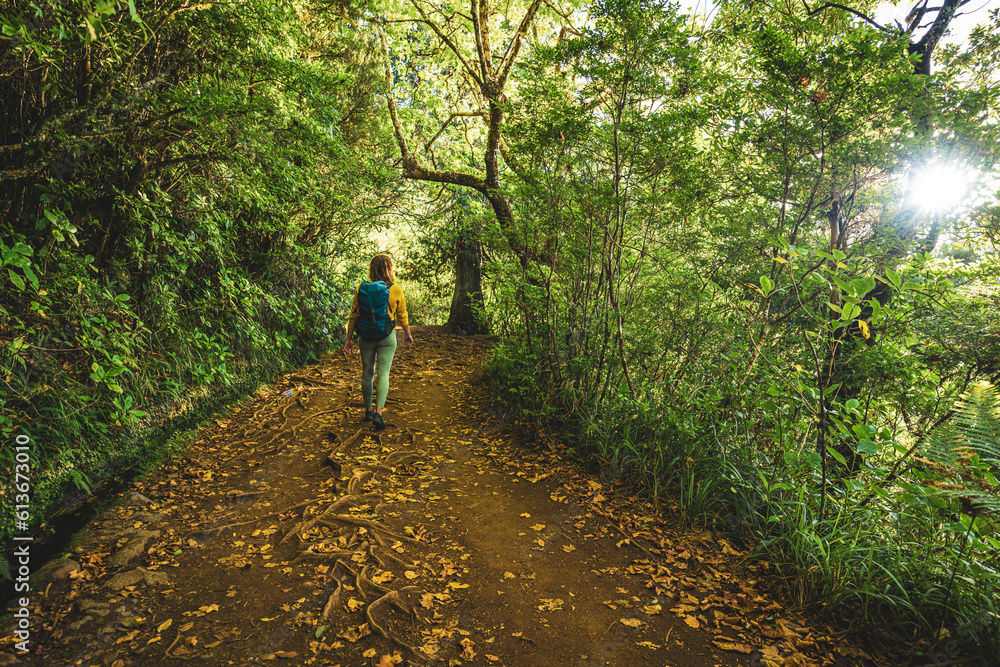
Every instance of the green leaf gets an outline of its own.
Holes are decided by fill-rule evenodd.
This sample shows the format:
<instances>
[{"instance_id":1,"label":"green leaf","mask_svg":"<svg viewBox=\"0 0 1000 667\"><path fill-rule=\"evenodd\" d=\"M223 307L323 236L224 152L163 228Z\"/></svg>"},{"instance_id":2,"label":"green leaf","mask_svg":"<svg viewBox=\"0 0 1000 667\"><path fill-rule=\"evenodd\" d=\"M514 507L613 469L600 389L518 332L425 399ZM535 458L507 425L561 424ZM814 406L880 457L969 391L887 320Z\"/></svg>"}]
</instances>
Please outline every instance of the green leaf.
<instances>
[{"instance_id":1,"label":"green leaf","mask_svg":"<svg viewBox=\"0 0 1000 667\"><path fill-rule=\"evenodd\" d=\"M26 334L18 337L11 341L10 346L11 352L15 353L21 350L25 345Z\"/></svg>"},{"instance_id":2,"label":"green leaf","mask_svg":"<svg viewBox=\"0 0 1000 667\"><path fill-rule=\"evenodd\" d=\"M869 277L864 277L862 278L855 278L851 281L855 291L859 297L863 297L875 287L875 280Z\"/></svg>"},{"instance_id":3,"label":"green leaf","mask_svg":"<svg viewBox=\"0 0 1000 667\"><path fill-rule=\"evenodd\" d=\"M87 43L92 42L97 40L97 34L95 29L89 17L84 17L88 36Z\"/></svg>"},{"instance_id":4,"label":"green leaf","mask_svg":"<svg viewBox=\"0 0 1000 667\"><path fill-rule=\"evenodd\" d=\"M29 266L22 267L22 269L36 291L40 290L39 289L39 281L37 276L34 272Z\"/></svg>"},{"instance_id":5,"label":"green leaf","mask_svg":"<svg viewBox=\"0 0 1000 667\"><path fill-rule=\"evenodd\" d=\"M901 285L901 278L897 272L891 269L886 269L886 276L892 284L894 286L899 289Z\"/></svg>"},{"instance_id":6,"label":"green leaf","mask_svg":"<svg viewBox=\"0 0 1000 667\"><path fill-rule=\"evenodd\" d=\"M827 446L826 450L829 455L842 465L846 466L847 464L845 459L837 450L830 446Z\"/></svg>"},{"instance_id":7,"label":"green leaf","mask_svg":"<svg viewBox=\"0 0 1000 667\"><path fill-rule=\"evenodd\" d=\"M833 282L844 292L850 294L853 292L853 287L845 281L837 276L832 276Z\"/></svg>"},{"instance_id":8,"label":"green leaf","mask_svg":"<svg viewBox=\"0 0 1000 667\"><path fill-rule=\"evenodd\" d=\"M8 273L11 280L20 290L25 290L25 284L21 276L10 269L8 269Z\"/></svg>"},{"instance_id":9,"label":"green leaf","mask_svg":"<svg viewBox=\"0 0 1000 667\"><path fill-rule=\"evenodd\" d=\"M761 276L760 281L760 285L765 295L766 295L773 291L774 287L774 284L772 280L766 276Z\"/></svg>"},{"instance_id":10,"label":"green leaf","mask_svg":"<svg viewBox=\"0 0 1000 667\"><path fill-rule=\"evenodd\" d=\"M870 440L861 440L856 447L856 451L861 454L868 455L873 455L877 454L877 443Z\"/></svg>"}]
</instances>

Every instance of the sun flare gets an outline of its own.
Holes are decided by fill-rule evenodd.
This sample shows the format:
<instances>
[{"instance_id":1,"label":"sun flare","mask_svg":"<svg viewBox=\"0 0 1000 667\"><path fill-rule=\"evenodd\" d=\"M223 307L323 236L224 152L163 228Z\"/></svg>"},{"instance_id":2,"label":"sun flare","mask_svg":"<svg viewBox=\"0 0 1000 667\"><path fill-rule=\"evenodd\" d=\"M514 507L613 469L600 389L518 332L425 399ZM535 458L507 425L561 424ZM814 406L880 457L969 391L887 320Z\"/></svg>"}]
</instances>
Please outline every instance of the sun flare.
<instances>
[{"instance_id":1,"label":"sun flare","mask_svg":"<svg viewBox=\"0 0 1000 667\"><path fill-rule=\"evenodd\" d=\"M965 171L955 165L931 164L915 174L912 186L912 196L916 204L923 208L938 211L943 211L955 207L963 200L969 189L970 177Z\"/></svg>"}]
</instances>

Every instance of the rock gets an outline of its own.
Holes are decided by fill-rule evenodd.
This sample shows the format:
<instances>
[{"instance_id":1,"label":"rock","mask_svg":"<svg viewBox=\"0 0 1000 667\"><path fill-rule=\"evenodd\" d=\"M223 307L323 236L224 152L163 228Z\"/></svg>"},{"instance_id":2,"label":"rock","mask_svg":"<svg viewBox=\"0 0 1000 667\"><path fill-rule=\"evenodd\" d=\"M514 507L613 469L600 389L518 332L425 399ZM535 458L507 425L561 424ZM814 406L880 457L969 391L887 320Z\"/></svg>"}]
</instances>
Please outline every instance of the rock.
<instances>
[{"instance_id":1,"label":"rock","mask_svg":"<svg viewBox=\"0 0 1000 667\"><path fill-rule=\"evenodd\" d=\"M152 500L145 496L134 491L126 500L126 504L131 505L149 506L155 504Z\"/></svg>"},{"instance_id":2,"label":"rock","mask_svg":"<svg viewBox=\"0 0 1000 667\"><path fill-rule=\"evenodd\" d=\"M146 512L142 513L138 513L129 518L130 520L137 521L148 524L154 524L163 522L166 518L166 514L162 513L153 513Z\"/></svg>"},{"instance_id":3,"label":"rock","mask_svg":"<svg viewBox=\"0 0 1000 667\"><path fill-rule=\"evenodd\" d=\"M73 572L80 570L81 567L79 563L70 559L57 558L50 561L37 570L32 576L33 580L33 586L41 586L49 582L68 580Z\"/></svg>"},{"instance_id":4,"label":"rock","mask_svg":"<svg viewBox=\"0 0 1000 667\"><path fill-rule=\"evenodd\" d=\"M21 664L17 658L14 654L6 653L0 653L0 667L11 667L16 665Z\"/></svg>"},{"instance_id":5,"label":"rock","mask_svg":"<svg viewBox=\"0 0 1000 667\"><path fill-rule=\"evenodd\" d=\"M142 556L146 549L147 544L151 538L158 538L160 535L160 531L139 531L134 538L133 538L108 559L108 564L113 567L122 567L127 565L134 560Z\"/></svg>"},{"instance_id":6,"label":"rock","mask_svg":"<svg viewBox=\"0 0 1000 667\"><path fill-rule=\"evenodd\" d=\"M169 578L167 573L158 571L145 571L145 580L148 585L164 585L169 583Z\"/></svg>"},{"instance_id":7,"label":"rock","mask_svg":"<svg viewBox=\"0 0 1000 667\"><path fill-rule=\"evenodd\" d=\"M73 622L68 625L71 630L79 630L82 626L91 621L95 618L91 616L87 616L77 621Z\"/></svg>"},{"instance_id":8,"label":"rock","mask_svg":"<svg viewBox=\"0 0 1000 667\"><path fill-rule=\"evenodd\" d=\"M126 587L136 585L145 580L144 572L140 568L117 574L103 585L108 589L114 591L119 591Z\"/></svg>"},{"instance_id":9,"label":"rock","mask_svg":"<svg viewBox=\"0 0 1000 667\"><path fill-rule=\"evenodd\" d=\"M144 582L148 585L160 585L169 583L169 577L165 572L152 571L141 568L138 568L117 574L104 584L105 588L114 592L119 591L126 587L138 585L140 582Z\"/></svg>"}]
</instances>

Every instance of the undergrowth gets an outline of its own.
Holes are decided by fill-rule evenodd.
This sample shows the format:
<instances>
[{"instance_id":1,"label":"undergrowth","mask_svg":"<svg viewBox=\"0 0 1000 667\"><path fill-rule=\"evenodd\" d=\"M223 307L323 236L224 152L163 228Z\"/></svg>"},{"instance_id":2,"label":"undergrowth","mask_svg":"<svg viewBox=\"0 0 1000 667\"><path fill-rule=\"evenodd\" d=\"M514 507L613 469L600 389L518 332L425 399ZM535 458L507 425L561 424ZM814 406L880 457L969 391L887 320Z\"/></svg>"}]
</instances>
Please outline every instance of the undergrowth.
<instances>
[{"instance_id":1,"label":"undergrowth","mask_svg":"<svg viewBox=\"0 0 1000 667\"><path fill-rule=\"evenodd\" d=\"M978 384L954 407L957 417L936 430L906 459L906 448L884 442L885 461L870 460L864 472L828 483L824 504L822 474L817 451L792 440L782 448L764 447L748 426L759 413L752 396L738 403L712 388L683 403L657 400L655 390L639 401L621 392L609 395L603 403L579 404L578 395L545 386L544 359L524 354L523 342L497 345L485 367L485 379L522 429L554 433L593 466L604 482L622 480L637 492L648 494L689 522L707 524L753 546L753 554L774 564L793 604L814 609L878 644L894 647L905 638L911 641L914 660L948 653L985 660L1000 648L1000 608L997 601L1000 512L997 478L1000 473L1000 395L992 385Z\"/></svg>"}]
</instances>

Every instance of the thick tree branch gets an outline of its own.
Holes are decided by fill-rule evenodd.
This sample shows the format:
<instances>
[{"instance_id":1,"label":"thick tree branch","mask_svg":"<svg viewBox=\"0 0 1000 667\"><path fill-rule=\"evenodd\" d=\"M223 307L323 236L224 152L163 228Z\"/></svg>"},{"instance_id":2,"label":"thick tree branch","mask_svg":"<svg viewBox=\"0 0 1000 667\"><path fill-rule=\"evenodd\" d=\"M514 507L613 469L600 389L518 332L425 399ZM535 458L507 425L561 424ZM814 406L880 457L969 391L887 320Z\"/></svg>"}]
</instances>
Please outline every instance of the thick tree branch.
<instances>
[{"instance_id":1,"label":"thick tree branch","mask_svg":"<svg viewBox=\"0 0 1000 667\"><path fill-rule=\"evenodd\" d=\"M934 20L930 28L918 42L910 46L908 50L911 54L919 54L921 58L915 69L918 74L930 75L931 58L934 50L946 31L958 8L971 0L946 0Z\"/></svg>"},{"instance_id":2,"label":"thick tree branch","mask_svg":"<svg viewBox=\"0 0 1000 667\"><path fill-rule=\"evenodd\" d=\"M535 0L527 10L500 63L500 74L498 78L498 88L503 89L510 72L511 68L519 53L523 40L541 5L541 0Z\"/></svg>"},{"instance_id":3,"label":"thick tree branch","mask_svg":"<svg viewBox=\"0 0 1000 667\"><path fill-rule=\"evenodd\" d=\"M484 94L488 97L492 97L492 93L487 88L491 82L493 73L492 68L492 56L489 50L488 25L488 15L485 0L472 0L471 12L473 23L473 30L481 73L481 84Z\"/></svg>"},{"instance_id":4,"label":"thick tree branch","mask_svg":"<svg viewBox=\"0 0 1000 667\"><path fill-rule=\"evenodd\" d=\"M379 30L384 53L384 73L386 89L386 98L395 137L400 149L403 165L403 174L406 178L464 186L473 188L485 194L487 187L484 180L476 176L453 171L428 169L422 165L418 158L411 153L403 132L392 90L392 82L388 44L383 30Z\"/></svg>"},{"instance_id":5,"label":"thick tree branch","mask_svg":"<svg viewBox=\"0 0 1000 667\"><path fill-rule=\"evenodd\" d=\"M867 15L859 11L838 3L832 2L827 2L820 6L814 9L810 9L807 3L803 0L803 4L806 9L809 16L812 16L829 8L834 8L846 11L860 18L884 33L891 34L892 30L878 23Z\"/></svg>"},{"instance_id":6,"label":"thick tree branch","mask_svg":"<svg viewBox=\"0 0 1000 667\"><path fill-rule=\"evenodd\" d=\"M390 63L390 57L387 40L384 31L380 26L379 33L383 48L384 56L384 77L386 89L385 94L395 137L399 146L404 164L408 161L412 159L407 142L403 134L401 123L399 119L392 86L392 77Z\"/></svg>"}]
</instances>

